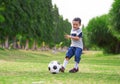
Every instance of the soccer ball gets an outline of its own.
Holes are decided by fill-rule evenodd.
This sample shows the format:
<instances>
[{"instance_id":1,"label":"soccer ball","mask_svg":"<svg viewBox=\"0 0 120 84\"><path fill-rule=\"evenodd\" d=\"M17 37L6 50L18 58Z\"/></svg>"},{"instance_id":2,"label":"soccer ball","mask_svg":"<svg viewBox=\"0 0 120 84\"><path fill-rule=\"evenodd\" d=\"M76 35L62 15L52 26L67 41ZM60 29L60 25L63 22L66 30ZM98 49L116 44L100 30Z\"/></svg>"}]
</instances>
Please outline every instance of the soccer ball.
<instances>
[{"instance_id":1,"label":"soccer ball","mask_svg":"<svg viewBox=\"0 0 120 84\"><path fill-rule=\"evenodd\" d=\"M55 74L59 73L61 68L61 66L59 62L57 61L51 61L48 65L48 71L49 69L50 73Z\"/></svg>"}]
</instances>

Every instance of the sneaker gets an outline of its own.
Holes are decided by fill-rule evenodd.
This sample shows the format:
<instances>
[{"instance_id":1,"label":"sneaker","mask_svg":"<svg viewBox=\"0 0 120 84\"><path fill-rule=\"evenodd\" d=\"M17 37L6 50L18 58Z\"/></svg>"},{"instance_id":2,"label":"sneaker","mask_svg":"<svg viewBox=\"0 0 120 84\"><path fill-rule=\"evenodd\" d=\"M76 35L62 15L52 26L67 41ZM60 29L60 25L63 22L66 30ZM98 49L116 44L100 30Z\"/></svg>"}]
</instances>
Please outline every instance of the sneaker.
<instances>
[{"instance_id":1,"label":"sneaker","mask_svg":"<svg viewBox=\"0 0 120 84\"><path fill-rule=\"evenodd\" d=\"M60 71L64 73L65 68L62 66L60 70Z\"/></svg>"},{"instance_id":2,"label":"sneaker","mask_svg":"<svg viewBox=\"0 0 120 84\"><path fill-rule=\"evenodd\" d=\"M77 69L75 68L72 69L68 71L71 73L75 73L79 71L78 67Z\"/></svg>"}]
</instances>

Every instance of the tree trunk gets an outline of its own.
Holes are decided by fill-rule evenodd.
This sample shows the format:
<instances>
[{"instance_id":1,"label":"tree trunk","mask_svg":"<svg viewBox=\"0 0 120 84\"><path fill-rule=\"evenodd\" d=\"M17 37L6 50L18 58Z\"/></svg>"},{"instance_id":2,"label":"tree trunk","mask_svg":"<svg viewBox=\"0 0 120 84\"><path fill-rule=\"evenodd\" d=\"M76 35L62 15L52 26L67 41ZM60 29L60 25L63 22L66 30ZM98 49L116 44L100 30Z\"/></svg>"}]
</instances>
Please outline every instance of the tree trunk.
<instances>
[{"instance_id":1,"label":"tree trunk","mask_svg":"<svg viewBox=\"0 0 120 84\"><path fill-rule=\"evenodd\" d=\"M9 36L6 36L5 39L5 48L8 49L9 47L9 42L8 44L9 40Z\"/></svg>"},{"instance_id":2,"label":"tree trunk","mask_svg":"<svg viewBox=\"0 0 120 84\"><path fill-rule=\"evenodd\" d=\"M25 49L25 47L26 46L22 45L22 49Z\"/></svg>"},{"instance_id":3,"label":"tree trunk","mask_svg":"<svg viewBox=\"0 0 120 84\"><path fill-rule=\"evenodd\" d=\"M20 41L17 41L17 48L20 49L21 49Z\"/></svg>"},{"instance_id":4,"label":"tree trunk","mask_svg":"<svg viewBox=\"0 0 120 84\"><path fill-rule=\"evenodd\" d=\"M32 48L32 50L37 50L37 45L36 40L34 40Z\"/></svg>"},{"instance_id":5,"label":"tree trunk","mask_svg":"<svg viewBox=\"0 0 120 84\"><path fill-rule=\"evenodd\" d=\"M27 39L26 41L25 50L28 50L29 46L29 40Z\"/></svg>"},{"instance_id":6,"label":"tree trunk","mask_svg":"<svg viewBox=\"0 0 120 84\"><path fill-rule=\"evenodd\" d=\"M117 42L116 46L115 53L119 53L120 51L120 42Z\"/></svg>"},{"instance_id":7,"label":"tree trunk","mask_svg":"<svg viewBox=\"0 0 120 84\"><path fill-rule=\"evenodd\" d=\"M14 37L13 40L13 48L16 49L17 48L16 45L17 45L16 41L16 37Z\"/></svg>"}]
</instances>

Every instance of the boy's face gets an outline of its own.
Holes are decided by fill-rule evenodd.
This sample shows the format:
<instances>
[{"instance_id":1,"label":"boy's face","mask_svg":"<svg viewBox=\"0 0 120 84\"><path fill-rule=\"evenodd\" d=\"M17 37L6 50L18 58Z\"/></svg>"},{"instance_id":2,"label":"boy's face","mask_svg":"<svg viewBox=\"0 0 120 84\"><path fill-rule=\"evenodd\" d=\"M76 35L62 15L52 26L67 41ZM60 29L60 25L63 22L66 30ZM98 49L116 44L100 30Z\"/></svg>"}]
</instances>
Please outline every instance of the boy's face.
<instances>
[{"instance_id":1,"label":"boy's face","mask_svg":"<svg viewBox=\"0 0 120 84\"><path fill-rule=\"evenodd\" d=\"M81 24L80 25L79 21L72 21L72 24L74 29L78 29Z\"/></svg>"}]
</instances>

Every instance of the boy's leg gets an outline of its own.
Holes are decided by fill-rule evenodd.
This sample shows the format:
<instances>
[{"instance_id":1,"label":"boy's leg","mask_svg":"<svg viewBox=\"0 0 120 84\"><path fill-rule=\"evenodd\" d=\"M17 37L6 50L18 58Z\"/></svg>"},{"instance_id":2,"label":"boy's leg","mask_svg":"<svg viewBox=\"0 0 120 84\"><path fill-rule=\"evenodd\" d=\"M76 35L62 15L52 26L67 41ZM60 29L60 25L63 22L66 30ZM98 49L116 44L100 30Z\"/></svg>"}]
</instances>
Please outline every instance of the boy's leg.
<instances>
[{"instance_id":1,"label":"boy's leg","mask_svg":"<svg viewBox=\"0 0 120 84\"><path fill-rule=\"evenodd\" d=\"M63 67L66 68L67 63L68 65L69 58L65 58L63 63Z\"/></svg>"},{"instance_id":2,"label":"boy's leg","mask_svg":"<svg viewBox=\"0 0 120 84\"><path fill-rule=\"evenodd\" d=\"M78 66L81 59L82 49L80 48L76 48L75 55L75 63L74 68L69 71L69 72L73 73L78 72L79 68Z\"/></svg>"},{"instance_id":3,"label":"boy's leg","mask_svg":"<svg viewBox=\"0 0 120 84\"><path fill-rule=\"evenodd\" d=\"M66 54L65 60L63 61L63 65L61 69L61 72L64 72L65 69L67 64L68 64L69 59L74 55L73 48L74 47L70 47L68 50L68 52Z\"/></svg>"},{"instance_id":4,"label":"boy's leg","mask_svg":"<svg viewBox=\"0 0 120 84\"><path fill-rule=\"evenodd\" d=\"M75 62L74 68L77 69L78 69L78 67L79 63Z\"/></svg>"},{"instance_id":5,"label":"boy's leg","mask_svg":"<svg viewBox=\"0 0 120 84\"><path fill-rule=\"evenodd\" d=\"M63 62L63 64L60 70L62 72L64 72L65 69L67 64L68 64L69 58L65 58Z\"/></svg>"},{"instance_id":6,"label":"boy's leg","mask_svg":"<svg viewBox=\"0 0 120 84\"><path fill-rule=\"evenodd\" d=\"M80 48L76 48L75 55L75 60L76 64L75 62L75 67L79 65L77 64L79 64L81 59L82 49Z\"/></svg>"}]
</instances>

